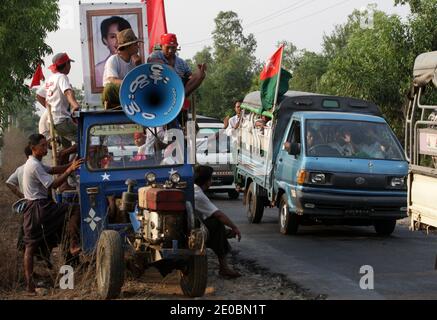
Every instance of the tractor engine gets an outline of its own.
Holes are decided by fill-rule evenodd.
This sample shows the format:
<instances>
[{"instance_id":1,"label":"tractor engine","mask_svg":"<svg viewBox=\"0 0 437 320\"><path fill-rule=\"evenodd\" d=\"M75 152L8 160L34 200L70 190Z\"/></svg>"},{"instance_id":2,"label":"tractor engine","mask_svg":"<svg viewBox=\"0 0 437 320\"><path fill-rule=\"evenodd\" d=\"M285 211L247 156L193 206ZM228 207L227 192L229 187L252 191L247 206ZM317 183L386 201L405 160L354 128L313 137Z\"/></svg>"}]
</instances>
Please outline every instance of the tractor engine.
<instances>
[{"instance_id":1,"label":"tractor engine","mask_svg":"<svg viewBox=\"0 0 437 320\"><path fill-rule=\"evenodd\" d=\"M147 186L139 189L138 196L139 215L138 218L141 224L142 237L149 245L159 245L163 248L186 248L187 244L187 227L186 208L185 195L183 191L178 189Z\"/></svg>"}]
</instances>

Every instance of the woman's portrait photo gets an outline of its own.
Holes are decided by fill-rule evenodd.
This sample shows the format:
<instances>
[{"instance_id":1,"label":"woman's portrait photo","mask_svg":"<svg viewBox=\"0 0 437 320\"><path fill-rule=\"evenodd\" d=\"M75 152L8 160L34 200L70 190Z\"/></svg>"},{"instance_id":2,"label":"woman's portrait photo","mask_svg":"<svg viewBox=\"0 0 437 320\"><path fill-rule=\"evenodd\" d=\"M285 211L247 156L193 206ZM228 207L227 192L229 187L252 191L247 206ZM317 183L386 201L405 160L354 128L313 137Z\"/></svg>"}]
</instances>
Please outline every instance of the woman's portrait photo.
<instances>
[{"instance_id":1,"label":"woman's portrait photo","mask_svg":"<svg viewBox=\"0 0 437 320\"><path fill-rule=\"evenodd\" d=\"M88 36L90 45L89 47L91 86L91 93L101 93L103 89L103 76L105 64L109 57L117 53L117 33L126 29L132 29L139 39L143 39L142 17L142 13L141 9L133 8L131 9L124 9L87 11ZM144 48L140 46L140 54L144 58Z\"/></svg>"}]
</instances>

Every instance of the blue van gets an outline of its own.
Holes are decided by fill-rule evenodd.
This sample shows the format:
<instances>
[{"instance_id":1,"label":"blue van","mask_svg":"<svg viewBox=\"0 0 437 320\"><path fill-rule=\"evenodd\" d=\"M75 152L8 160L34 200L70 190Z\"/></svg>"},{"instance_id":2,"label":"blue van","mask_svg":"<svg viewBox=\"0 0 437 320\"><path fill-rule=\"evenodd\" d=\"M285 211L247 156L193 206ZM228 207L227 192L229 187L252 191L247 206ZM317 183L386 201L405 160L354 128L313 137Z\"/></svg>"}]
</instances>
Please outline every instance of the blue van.
<instances>
[{"instance_id":1,"label":"blue van","mask_svg":"<svg viewBox=\"0 0 437 320\"><path fill-rule=\"evenodd\" d=\"M296 234L300 225L325 224L364 225L373 225L379 235L389 235L395 230L396 220L406 217L407 202L406 178L408 171L408 164L405 158L402 147L375 104L357 99L289 91L282 99L274 112L259 113L261 104L258 91L247 95L242 105L244 112L239 132L237 149L238 161L236 172L237 183L245 190L244 202L248 219L252 223L259 223L262 218L264 207L276 205L279 209L280 232L284 234Z\"/></svg>"}]
</instances>

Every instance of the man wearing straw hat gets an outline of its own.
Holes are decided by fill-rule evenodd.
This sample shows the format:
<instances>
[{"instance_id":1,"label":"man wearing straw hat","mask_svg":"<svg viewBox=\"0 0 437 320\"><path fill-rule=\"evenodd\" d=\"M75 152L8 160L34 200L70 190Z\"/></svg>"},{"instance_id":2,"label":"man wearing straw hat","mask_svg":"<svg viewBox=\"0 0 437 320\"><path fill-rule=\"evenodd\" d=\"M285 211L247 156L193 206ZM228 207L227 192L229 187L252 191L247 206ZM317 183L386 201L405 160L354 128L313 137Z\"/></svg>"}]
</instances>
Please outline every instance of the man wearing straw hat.
<instances>
[{"instance_id":1,"label":"man wearing straw hat","mask_svg":"<svg viewBox=\"0 0 437 320\"><path fill-rule=\"evenodd\" d=\"M138 54L139 47L138 43L143 41L136 37L132 29L129 28L117 33L117 40L118 44L117 49L117 53L111 56L106 62L103 75L103 82L104 90L102 94L102 102L106 109L111 109L114 107L119 106L118 93L122 82L127 73L141 63L141 59Z\"/></svg>"}]
</instances>

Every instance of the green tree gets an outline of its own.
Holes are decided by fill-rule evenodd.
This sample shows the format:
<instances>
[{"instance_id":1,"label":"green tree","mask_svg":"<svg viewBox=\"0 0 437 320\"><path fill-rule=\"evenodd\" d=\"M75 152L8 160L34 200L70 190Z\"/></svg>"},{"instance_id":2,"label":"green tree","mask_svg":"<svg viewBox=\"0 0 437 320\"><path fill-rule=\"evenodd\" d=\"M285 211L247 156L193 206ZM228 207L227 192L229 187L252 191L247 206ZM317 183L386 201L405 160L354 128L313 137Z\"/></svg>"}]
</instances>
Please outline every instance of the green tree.
<instances>
[{"instance_id":1,"label":"green tree","mask_svg":"<svg viewBox=\"0 0 437 320\"><path fill-rule=\"evenodd\" d=\"M377 10L374 15L374 27L367 29L355 28L349 36L346 46L336 54L329 62L327 70L321 80L321 91L330 94L355 97L369 100L375 102L381 107L382 111L400 137L402 133L402 123L403 117L401 107L405 90L409 82L408 77L410 66L407 62L409 43L406 29L398 16L389 16Z\"/></svg>"},{"instance_id":2,"label":"green tree","mask_svg":"<svg viewBox=\"0 0 437 320\"><path fill-rule=\"evenodd\" d=\"M20 105L26 103L26 99L29 95L29 89L23 82L31 77L42 57L52 52L51 48L44 42L48 32L55 31L57 27L58 16L59 12L58 1L54 0L2 0L0 3L0 50L1 54L0 69L0 126L4 125L8 116L14 112L15 108L19 108Z\"/></svg>"},{"instance_id":3,"label":"green tree","mask_svg":"<svg viewBox=\"0 0 437 320\"><path fill-rule=\"evenodd\" d=\"M291 90L310 92L316 93L320 92L320 80L327 68L327 59L323 55L308 51L304 50L298 60L295 68L293 72L293 77L290 83Z\"/></svg>"},{"instance_id":4,"label":"green tree","mask_svg":"<svg viewBox=\"0 0 437 320\"><path fill-rule=\"evenodd\" d=\"M238 49L244 50L249 55L253 55L256 49L257 44L253 34L249 34L246 38L243 33L243 28L237 14L232 11L220 11L215 20L215 28L212 33L213 35L215 55L216 58L223 58L233 53L233 50Z\"/></svg>"},{"instance_id":5,"label":"green tree","mask_svg":"<svg viewBox=\"0 0 437 320\"><path fill-rule=\"evenodd\" d=\"M253 35L244 36L243 29L236 13L230 11L226 12L220 12L215 20L216 27L213 33L214 44L212 48L206 47L195 55L191 62L193 67L200 63L208 63L207 76L202 85L193 95L198 103L197 107L200 114L221 118L232 113L234 100L243 98L250 88L254 74L258 67L254 54L256 47L256 42Z\"/></svg>"}]
</instances>

